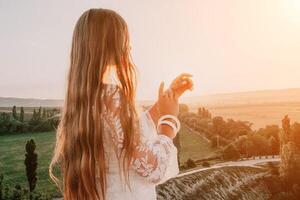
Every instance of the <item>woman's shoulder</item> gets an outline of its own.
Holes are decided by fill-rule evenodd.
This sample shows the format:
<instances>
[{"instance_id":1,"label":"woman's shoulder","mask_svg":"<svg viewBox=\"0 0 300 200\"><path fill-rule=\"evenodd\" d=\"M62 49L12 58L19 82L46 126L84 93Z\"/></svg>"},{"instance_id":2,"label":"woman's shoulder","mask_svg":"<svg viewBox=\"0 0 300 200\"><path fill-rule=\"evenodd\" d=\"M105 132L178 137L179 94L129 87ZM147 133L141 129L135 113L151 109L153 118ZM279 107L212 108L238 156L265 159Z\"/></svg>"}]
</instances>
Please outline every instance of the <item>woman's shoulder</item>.
<instances>
[{"instance_id":1,"label":"woman's shoulder","mask_svg":"<svg viewBox=\"0 0 300 200\"><path fill-rule=\"evenodd\" d=\"M117 75L116 66L114 65L109 65L106 70L103 75L102 83L106 85L108 85L108 87L111 87L120 86L120 82Z\"/></svg>"}]
</instances>

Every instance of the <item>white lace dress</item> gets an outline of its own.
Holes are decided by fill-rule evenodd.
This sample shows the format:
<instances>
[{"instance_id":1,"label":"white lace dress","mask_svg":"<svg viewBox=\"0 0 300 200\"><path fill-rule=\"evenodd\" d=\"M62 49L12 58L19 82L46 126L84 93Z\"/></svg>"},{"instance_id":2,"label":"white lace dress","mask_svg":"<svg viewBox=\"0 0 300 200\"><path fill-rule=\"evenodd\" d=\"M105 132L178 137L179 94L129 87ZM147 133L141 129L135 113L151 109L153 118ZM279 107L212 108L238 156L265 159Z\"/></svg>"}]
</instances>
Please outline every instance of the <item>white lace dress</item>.
<instances>
[{"instance_id":1,"label":"white lace dress","mask_svg":"<svg viewBox=\"0 0 300 200\"><path fill-rule=\"evenodd\" d=\"M155 186L177 175L179 171L178 169L177 156L177 150L173 143L172 139L164 135L157 133L155 125L148 111L145 111L140 114L140 145L136 147L139 153L134 156L129 175L131 191L124 184L121 178L117 154L122 146L123 138L123 132L121 127L120 118L122 115L117 115L108 108L104 106L103 115L105 143L106 161L108 166L107 177L107 191L106 195L107 200L156 200L156 193ZM120 94L115 84L105 84L104 91L107 94L112 95L111 104L114 108L118 108L120 105Z\"/></svg>"}]
</instances>

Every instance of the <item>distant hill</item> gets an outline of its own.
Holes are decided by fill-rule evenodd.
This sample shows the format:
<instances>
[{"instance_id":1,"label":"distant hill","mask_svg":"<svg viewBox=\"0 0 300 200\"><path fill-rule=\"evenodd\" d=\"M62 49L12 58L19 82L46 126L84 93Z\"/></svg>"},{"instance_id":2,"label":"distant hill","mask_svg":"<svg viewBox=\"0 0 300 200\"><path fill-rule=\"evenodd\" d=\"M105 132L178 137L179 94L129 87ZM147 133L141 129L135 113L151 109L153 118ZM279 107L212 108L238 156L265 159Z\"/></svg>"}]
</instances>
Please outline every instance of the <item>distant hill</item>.
<instances>
[{"instance_id":1,"label":"distant hill","mask_svg":"<svg viewBox=\"0 0 300 200\"><path fill-rule=\"evenodd\" d=\"M206 107L211 112L213 116L221 116L225 119L232 119L246 121L253 123L252 128L257 129L273 124L281 126L281 121L284 116L288 114L291 118L293 122L300 120L300 88L296 88L294 89L269 90L232 93L209 95L202 96L189 98L183 101L189 105L190 110L196 112L199 107Z\"/></svg>"},{"instance_id":2,"label":"distant hill","mask_svg":"<svg viewBox=\"0 0 300 200\"><path fill-rule=\"evenodd\" d=\"M10 107L14 106L14 105L18 107L22 106L25 107L40 107L38 106L47 107L58 107L63 105L63 100L61 99L43 99L27 98L23 98L5 97L0 97L0 107Z\"/></svg>"},{"instance_id":3,"label":"distant hill","mask_svg":"<svg viewBox=\"0 0 300 200\"><path fill-rule=\"evenodd\" d=\"M189 104L193 107L193 105L215 106L241 105L250 104L274 103L287 102L300 102L300 88L296 88L292 89L270 90L251 91L232 93L215 94L184 98L182 102ZM0 97L0 107L10 107L14 105L18 106L31 107L35 107L39 106L50 107L63 106L63 99L46 99L24 98L4 97ZM149 105L154 101L139 101L138 104L141 105Z\"/></svg>"},{"instance_id":4,"label":"distant hill","mask_svg":"<svg viewBox=\"0 0 300 200\"><path fill-rule=\"evenodd\" d=\"M300 102L300 88L295 88L291 89L270 90L252 91L230 93L216 94L199 96L197 97L191 97L183 99L183 101L191 105L200 104L206 106L225 106L234 105L257 104L261 104L289 102Z\"/></svg>"}]
</instances>

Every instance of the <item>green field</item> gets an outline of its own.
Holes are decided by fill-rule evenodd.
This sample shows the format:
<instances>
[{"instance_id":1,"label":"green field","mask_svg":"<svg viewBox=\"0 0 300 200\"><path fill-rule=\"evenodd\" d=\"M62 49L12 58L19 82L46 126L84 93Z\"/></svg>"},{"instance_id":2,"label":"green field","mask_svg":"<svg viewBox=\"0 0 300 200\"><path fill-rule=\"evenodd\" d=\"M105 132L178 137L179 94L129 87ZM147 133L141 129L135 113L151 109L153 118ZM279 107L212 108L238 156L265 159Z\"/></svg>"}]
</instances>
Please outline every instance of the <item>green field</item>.
<instances>
[{"instance_id":1,"label":"green field","mask_svg":"<svg viewBox=\"0 0 300 200\"><path fill-rule=\"evenodd\" d=\"M55 132L47 132L43 133L34 133L18 134L6 135L0 136L0 173L4 173L4 182L12 186L19 184L27 189L27 181L26 177L24 161L25 157L25 145L27 140L34 139L37 145L36 150L38 154L38 179L37 183L36 190L40 192L54 193L56 190L54 184L52 184L48 175L48 168L54 146L55 136Z\"/></svg>"},{"instance_id":2,"label":"green field","mask_svg":"<svg viewBox=\"0 0 300 200\"><path fill-rule=\"evenodd\" d=\"M208 142L200 136L196 134L189 131L186 126L183 125L179 133L180 135L181 150L180 153L180 163L182 164L188 160L190 158L194 160L197 160L205 158L212 156L214 156L217 149L215 148L211 148L211 146L209 142Z\"/></svg>"},{"instance_id":3,"label":"green field","mask_svg":"<svg viewBox=\"0 0 300 200\"><path fill-rule=\"evenodd\" d=\"M40 192L44 192L51 193L57 192L48 175L48 168L54 146L55 136L55 132L46 132L44 133L9 134L0 136L0 173L3 173L5 181L4 182L12 186L19 184L26 188L27 188L27 182L26 178L24 161L25 155L25 146L27 140L34 139L37 145L36 150L38 154L38 180L36 190ZM195 160L211 156L216 149L212 149L207 141L201 137L191 132L183 125L180 131L181 148L180 161L181 163L185 162L188 158Z\"/></svg>"}]
</instances>

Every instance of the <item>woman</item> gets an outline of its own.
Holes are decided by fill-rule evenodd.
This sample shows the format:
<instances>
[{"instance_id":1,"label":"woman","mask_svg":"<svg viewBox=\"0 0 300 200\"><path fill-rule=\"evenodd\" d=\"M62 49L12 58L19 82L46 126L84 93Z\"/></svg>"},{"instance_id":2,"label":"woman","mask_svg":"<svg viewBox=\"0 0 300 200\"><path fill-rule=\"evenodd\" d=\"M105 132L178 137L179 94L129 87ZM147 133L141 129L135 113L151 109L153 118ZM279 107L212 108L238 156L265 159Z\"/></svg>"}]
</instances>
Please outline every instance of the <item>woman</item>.
<instances>
[{"instance_id":1,"label":"woman","mask_svg":"<svg viewBox=\"0 0 300 200\"><path fill-rule=\"evenodd\" d=\"M169 89L164 91L163 82L159 89L159 97L156 103L149 109L138 115L135 104L136 72L130 56L130 49L128 29L126 24L122 17L112 10L102 9L90 9L82 14L75 27L73 35L67 90L61 120L58 128L55 152L49 169L51 178L58 184L63 191L64 200L117 199L156 199L155 185L177 174L178 170L176 159L177 150L172 141L176 134L180 125L176 117L178 113L178 97L188 89L192 88L193 84L189 74L182 74L173 81ZM62 174L62 182L53 175L53 168L56 164L60 167Z\"/></svg>"}]
</instances>

